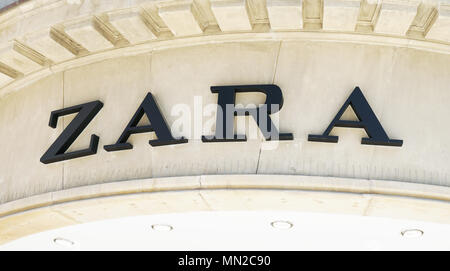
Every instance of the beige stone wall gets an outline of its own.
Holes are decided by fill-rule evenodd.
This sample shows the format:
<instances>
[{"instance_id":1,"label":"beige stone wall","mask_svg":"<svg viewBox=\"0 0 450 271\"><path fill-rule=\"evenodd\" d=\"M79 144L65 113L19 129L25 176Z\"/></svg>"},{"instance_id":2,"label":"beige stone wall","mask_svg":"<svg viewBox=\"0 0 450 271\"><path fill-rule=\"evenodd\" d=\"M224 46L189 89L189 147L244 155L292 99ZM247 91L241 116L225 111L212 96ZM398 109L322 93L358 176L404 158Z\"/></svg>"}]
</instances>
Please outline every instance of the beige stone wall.
<instances>
[{"instance_id":1,"label":"beige stone wall","mask_svg":"<svg viewBox=\"0 0 450 271\"><path fill-rule=\"evenodd\" d=\"M450 110L447 105L450 95L447 89L450 82L450 56L411 49L347 43L288 41L279 42L262 41L256 42L209 44L160 50L129 57L125 56L102 61L56 73L2 98L0 120L2 142L0 155L1 189L1 201L5 202L45 192L107 182L144 178L175 176L219 174L292 174L403 181L431 184L448 185L448 159L450 148L447 139L450 133L445 124ZM279 115L279 124L281 132L292 132L296 140L283 142L275 150L263 150L263 138L252 139L244 143L202 143L194 134L201 135L200 131L182 135L190 138L189 144L155 147L151 147L147 141L153 137L150 133L134 135L129 140L135 147L131 150L107 153L102 147L116 141L148 91L153 93L170 126L179 117L170 115L172 107L184 102L194 111L194 97L201 97L204 104L215 104L218 97L209 91L211 85L232 84L278 84L284 92L285 103ZM362 129L334 128L333 133L339 136L339 144L307 142L308 134L322 133L355 86L359 85L390 138L405 140L403 147L393 147L360 145L360 138L366 135ZM99 99L105 105L69 150L87 148L91 133L101 137L97 155L46 165L38 160L73 117L69 116L58 122L57 129L49 128L48 122L51 111ZM205 117L204 122L215 118Z\"/></svg>"},{"instance_id":2,"label":"beige stone wall","mask_svg":"<svg viewBox=\"0 0 450 271\"><path fill-rule=\"evenodd\" d=\"M48 192L89 185L145 178L226 174L274 174L336 177L421 183L450 186L448 163L450 154L449 131L446 124L449 115L450 55L447 3L411 1L384 1L378 4L365 1L243 1L238 4L227 1L194 1L190 2L152 1L43 1L31 0L0 15L0 58L0 204ZM201 143L200 136L205 133L192 122L192 130L174 135L190 138L187 144L151 148L147 140L154 138L150 133L134 135L128 141L135 146L132 150L107 153L102 146L115 143L148 91L152 92L170 126L180 118L171 112L176 105L185 104L194 118L197 102L201 99L203 105L215 104L218 97L210 92L211 85L276 84L283 90L285 104L278 116L280 131L293 133L295 140L283 142L275 149L269 150L261 137L242 143ZM356 85L360 87L390 138L404 140L402 148L394 147L360 145L360 139L366 135L362 129L335 128L332 133L339 136L339 144L307 142L307 134L319 134L323 132ZM92 156L46 165L38 160L74 117L70 115L59 120L56 130L47 126L51 111L99 99L105 105L69 150L87 148L91 133L100 136L98 153ZM264 101L262 96L242 94L237 99L244 103ZM201 122L206 126L215 117L205 116ZM254 122L250 118L249 125L254 128Z\"/></svg>"}]
</instances>

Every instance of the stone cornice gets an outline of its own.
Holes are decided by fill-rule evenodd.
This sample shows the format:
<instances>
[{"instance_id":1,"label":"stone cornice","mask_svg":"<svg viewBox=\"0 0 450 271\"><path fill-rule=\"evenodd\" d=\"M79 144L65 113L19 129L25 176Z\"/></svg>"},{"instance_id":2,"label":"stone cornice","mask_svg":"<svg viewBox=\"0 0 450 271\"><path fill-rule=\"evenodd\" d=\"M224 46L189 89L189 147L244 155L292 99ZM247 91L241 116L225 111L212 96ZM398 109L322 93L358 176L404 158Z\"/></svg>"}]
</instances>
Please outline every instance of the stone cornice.
<instances>
[{"instance_id":1,"label":"stone cornice","mask_svg":"<svg viewBox=\"0 0 450 271\"><path fill-rule=\"evenodd\" d=\"M449 224L450 220L448 214L450 208L449 187L400 182L326 177L282 175L207 175L203 176L174 177L134 180L93 185L52 192L10 202L0 205L0 245L24 236L38 232L66 226L106 219L137 215L146 215L160 213L175 213L195 211L249 210L293 210L298 211L345 214L396 218ZM154 206L155 201L170 201L173 197L177 198L169 204ZM214 194L214 201L209 201L204 197L210 193ZM105 206L114 212L105 212ZM52 216L52 223L48 223L48 218ZM141 208L132 208L137 205ZM240 202L245 201L245 206Z\"/></svg>"},{"instance_id":2,"label":"stone cornice","mask_svg":"<svg viewBox=\"0 0 450 271\"><path fill-rule=\"evenodd\" d=\"M442 53L450 53L450 6L448 1L392 0L371 1L367 0L217 0L155 1L142 0L124 1L100 1L95 5L89 0L29 0L6 10L0 14L0 81L0 96L5 94L18 87L52 72L94 61L113 57L120 53L134 54L151 51L158 48L176 47L215 42L228 42L273 40L277 41L294 40L333 41L405 47ZM23 65L15 66L13 59L20 59Z\"/></svg>"}]
</instances>

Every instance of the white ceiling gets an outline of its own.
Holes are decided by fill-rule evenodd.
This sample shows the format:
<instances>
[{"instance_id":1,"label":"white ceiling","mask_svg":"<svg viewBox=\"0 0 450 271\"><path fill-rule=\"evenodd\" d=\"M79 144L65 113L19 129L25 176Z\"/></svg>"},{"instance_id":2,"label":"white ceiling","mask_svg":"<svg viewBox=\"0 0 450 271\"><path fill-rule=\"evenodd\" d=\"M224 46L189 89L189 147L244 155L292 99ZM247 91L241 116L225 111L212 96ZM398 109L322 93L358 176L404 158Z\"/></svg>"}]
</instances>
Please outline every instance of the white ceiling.
<instances>
[{"instance_id":1,"label":"white ceiling","mask_svg":"<svg viewBox=\"0 0 450 271\"><path fill-rule=\"evenodd\" d=\"M25 237L2 246L0 250L450 250L450 225L384 218L328 214L270 211L241 211L239 212L199 212L129 217L82 224L39 233ZM402 230L417 229L424 232L422 236L413 231L402 236ZM289 223L282 223L287 221L294 225L290 228L275 228L272 224L277 221L283 221L277 225L289 227ZM171 225L169 227L156 225Z\"/></svg>"}]
</instances>

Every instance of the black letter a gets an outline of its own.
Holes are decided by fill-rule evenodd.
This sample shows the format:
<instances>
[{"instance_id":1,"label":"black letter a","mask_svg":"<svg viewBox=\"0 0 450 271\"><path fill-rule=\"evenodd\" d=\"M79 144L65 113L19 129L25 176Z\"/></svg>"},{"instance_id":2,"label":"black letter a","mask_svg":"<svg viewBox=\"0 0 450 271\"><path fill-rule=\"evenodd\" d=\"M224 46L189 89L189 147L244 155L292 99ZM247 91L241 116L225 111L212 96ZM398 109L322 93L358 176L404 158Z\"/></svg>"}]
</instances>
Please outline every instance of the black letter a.
<instances>
[{"instance_id":1,"label":"black letter a","mask_svg":"<svg viewBox=\"0 0 450 271\"><path fill-rule=\"evenodd\" d=\"M133 148L132 144L126 142L130 135L138 133L154 132L158 138L157 140L150 140L149 143L152 146L158 146L175 144L186 143L189 141L185 138L175 139L172 135L151 93L148 93L144 100L119 138L116 144L104 146L104 149L109 152L129 149ZM148 117L150 124L145 126L137 126L144 114Z\"/></svg>"},{"instance_id":2,"label":"black letter a","mask_svg":"<svg viewBox=\"0 0 450 271\"><path fill-rule=\"evenodd\" d=\"M364 128L369 138L362 138L361 144L371 145L402 146L403 141L399 140L389 139L387 135L371 108L360 89L356 87L335 117L328 127L322 135L308 135L308 141L329 142L334 143L338 143L338 136L330 136L329 134L334 127ZM360 121L353 121L339 120L349 105L351 107Z\"/></svg>"}]
</instances>

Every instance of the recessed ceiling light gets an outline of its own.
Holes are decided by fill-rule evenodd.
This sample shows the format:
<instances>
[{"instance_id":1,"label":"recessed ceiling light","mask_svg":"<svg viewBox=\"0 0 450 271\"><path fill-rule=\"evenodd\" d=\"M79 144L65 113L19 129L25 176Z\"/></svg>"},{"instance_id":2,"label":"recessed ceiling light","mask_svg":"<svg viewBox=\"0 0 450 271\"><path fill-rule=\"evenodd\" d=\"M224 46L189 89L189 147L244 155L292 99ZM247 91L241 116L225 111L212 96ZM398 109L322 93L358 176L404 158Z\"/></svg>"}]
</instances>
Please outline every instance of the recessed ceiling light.
<instances>
[{"instance_id":1,"label":"recessed ceiling light","mask_svg":"<svg viewBox=\"0 0 450 271\"><path fill-rule=\"evenodd\" d=\"M151 226L153 230L157 231L166 232L174 230L172 229L174 228L170 225L164 224L155 224Z\"/></svg>"},{"instance_id":2,"label":"recessed ceiling light","mask_svg":"<svg viewBox=\"0 0 450 271\"><path fill-rule=\"evenodd\" d=\"M422 230L418 229L406 229L408 230L403 230L401 233L402 236L408 238L416 238L420 237L425 233Z\"/></svg>"},{"instance_id":3,"label":"recessed ceiling light","mask_svg":"<svg viewBox=\"0 0 450 271\"><path fill-rule=\"evenodd\" d=\"M68 239L57 237L59 238L54 238L53 241L55 244L60 245L66 247L70 247L75 245L75 242L72 241Z\"/></svg>"},{"instance_id":4,"label":"recessed ceiling light","mask_svg":"<svg viewBox=\"0 0 450 271\"><path fill-rule=\"evenodd\" d=\"M288 221L275 221L271 223L271 226L277 229L289 229L293 227L293 223L292 223Z\"/></svg>"}]
</instances>

